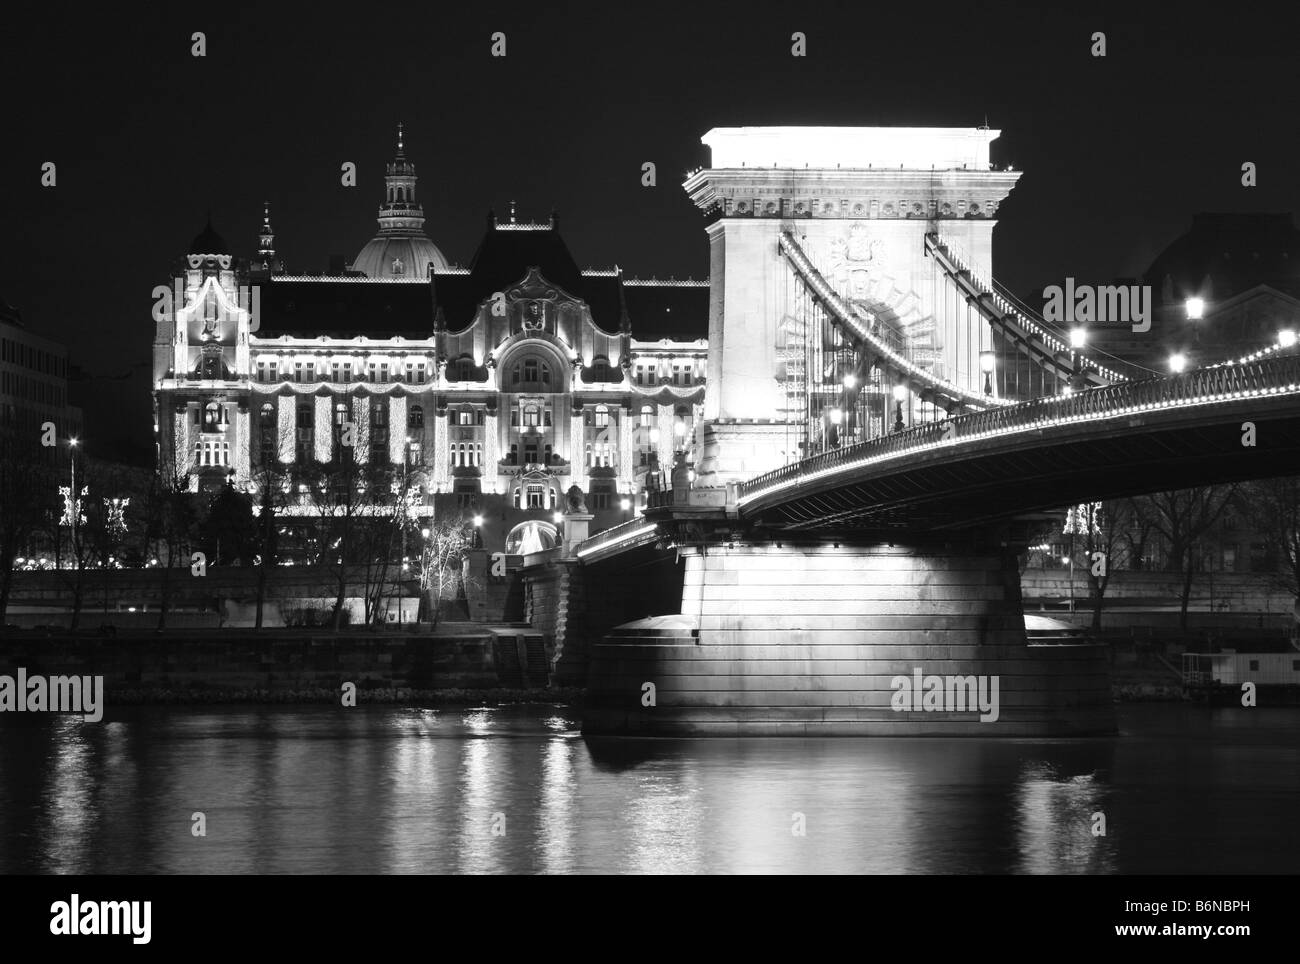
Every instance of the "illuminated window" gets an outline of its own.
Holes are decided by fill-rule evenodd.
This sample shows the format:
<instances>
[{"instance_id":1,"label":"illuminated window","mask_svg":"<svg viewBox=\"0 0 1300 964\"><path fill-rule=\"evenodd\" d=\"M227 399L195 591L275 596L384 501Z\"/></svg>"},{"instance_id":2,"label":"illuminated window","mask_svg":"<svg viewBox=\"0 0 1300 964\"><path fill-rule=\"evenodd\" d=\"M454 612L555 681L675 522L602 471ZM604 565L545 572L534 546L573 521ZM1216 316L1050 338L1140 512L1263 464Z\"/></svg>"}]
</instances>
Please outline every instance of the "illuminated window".
<instances>
[{"instance_id":1,"label":"illuminated window","mask_svg":"<svg viewBox=\"0 0 1300 964\"><path fill-rule=\"evenodd\" d=\"M534 405L529 405L524 408L523 413L523 422L524 426L537 427L540 423L540 410L538 406Z\"/></svg>"},{"instance_id":2,"label":"illuminated window","mask_svg":"<svg viewBox=\"0 0 1300 964\"><path fill-rule=\"evenodd\" d=\"M610 423L610 414L608 408L604 406L597 406L594 413L594 424L598 427L607 427Z\"/></svg>"}]
</instances>

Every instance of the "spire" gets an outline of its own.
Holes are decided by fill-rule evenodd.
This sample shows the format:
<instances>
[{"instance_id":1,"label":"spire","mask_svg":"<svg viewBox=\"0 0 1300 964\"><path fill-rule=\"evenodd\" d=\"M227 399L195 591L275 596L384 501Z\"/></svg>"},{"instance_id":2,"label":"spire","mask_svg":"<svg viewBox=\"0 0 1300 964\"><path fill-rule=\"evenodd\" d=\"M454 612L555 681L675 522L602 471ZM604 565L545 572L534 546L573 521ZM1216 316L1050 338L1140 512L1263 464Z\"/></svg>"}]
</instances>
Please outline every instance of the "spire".
<instances>
[{"instance_id":1,"label":"spire","mask_svg":"<svg viewBox=\"0 0 1300 964\"><path fill-rule=\"evenodd\" d=\"M269 268L275 257L274 240L274 233L269 218L269 201L265 201L263 221L259 236L258 257L263 268Z\"/></svg>"},{"instance_id":2,"label":"spire","mask_svg":"<svg viewBox=\"0 0 1300 964\"><path fill-rule=\"evenodd\" d=\"M385 200L377 213L381 235L415 236L424 234L423 227L424 217L422 207L416 200L416 189L417 179L415 165L404 156L404 125L399 122L397 130L397 150L394 160L388 164L385 180L386 190Z\"/></svg>"}]
</instances>

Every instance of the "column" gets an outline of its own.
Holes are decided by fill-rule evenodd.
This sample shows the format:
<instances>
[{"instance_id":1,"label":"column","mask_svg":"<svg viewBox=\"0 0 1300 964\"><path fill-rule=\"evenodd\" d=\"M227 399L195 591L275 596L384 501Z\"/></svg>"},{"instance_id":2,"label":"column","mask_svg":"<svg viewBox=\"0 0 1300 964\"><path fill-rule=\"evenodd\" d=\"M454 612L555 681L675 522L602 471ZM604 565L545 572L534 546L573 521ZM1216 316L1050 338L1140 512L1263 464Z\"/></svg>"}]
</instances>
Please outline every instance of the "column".
<instances>
[{"instance_id":1,"label":"column","mask_svg":"<svg viewBox=\"0 0 1300 964\"><path fill-rule=\"evenodd\" d=\"M389 451L389 457L391 464L400 465L405 462L406 440L408 432L407 421L407 399L405 395L397 395L388 397Z\"/></svg>"},{"instance_id":2,"label":"column","mask_svg":"<svg viewBox=\"0 0 1300 964\"><path fill-rule=\"evenodd\" d=\"M370 424L370 409L371 399L367 396L357 395L353 400L352 414L354 427L353 436L356 462L365 463L369 461Z\"/></svg>"},{"instance_id":3,"label":"column","mask_svg":"<svg viewBox=\"0 0 1300 964\"><path fill-rule=\"evenodd\" d=\"M180 477L187 473L193 465L193 454L189 431L190 425L188 407L183 407L174 415L173 428L173 449L174 473L176 477Z\"/></svg>"},{"instance_id":4,"label":"column","mask_svg":"<svg viewBox=\"0 0 1300 964\"><path fill-rule=\"evenodd\" d=\"M233 460L237 480L242 482L248 479L250 475L250 459L252 443L250 428L250 415L247 404L240 404L236 413L233 447Z\"/></svg>"},{"instance_id":5,"label":"column","mask_svg":"<svg viewBox=\"0 0 1300 964\"><path fill-rule=\"evenodd\" d=\"M585 453L585 435L584 416L581 406L575 406L570 421L569 459L571 466L570 485L576 485L586 493L588 489L587 465Z\"/></svg>"},{"instance_id":6,"label":"column","mask_svg":"<svg viewBox=\"0 0 1300 964\"><path fill-rule=\"evenodd\" d=\"M484 438L484 462L482 478L482 491L486 493L493 493L497 492L500 454L499 434L499 416L493 412L488 412L485 417Z\"/></svg>"},{"instance_id":7,"label":"column","mask_svg":"<svg viewBox=\"0 0 1300 964\"><path fill-rule=\"evenodd\" d=\"M620 408L618 413L618 490L620 494L632 489L634 482L633 435L634 416L631 408Z\"/></svg>"},{"instance_id":8,"label":"column","mask_svg":"<svg viewBox=\"0 0 1300 964\"><path fill-rule=\"evenodd\" d=\"M296 396L288 395L280 395L277 399L277 424L279 460L285 464L293 463L295 452L296 424L295 404Z\"/></svg>"},{"instance_id":9,"label":"column","mask_svg":"<svg viewBox=\"0 0 1300 964\"><path fill-rule=\"evenodd\" d=\"M450 458L448 446L448 417L445 409L435 415L432 448L426 459L426 464L431 464L433 469L433 483L436 491L446 491L449 483L449 468Z\"/></svg>"},{"instance_id":10,"label":"column","mask_svg":"<svg viewBox=\"0 0 1300 964\"><path fill-rule=\"evenodd\" d=\"M316 396L314 400L314 456L317 462L326 463L332 458L332 413L331 408L332 400L331 396Z\"/></svg>"},{"instance_id":11,"label":"column","mask_svg":"<svg viewBox=\"0 0 1300 964\"><path fill-rule=\"evenodd\" d=\"M658 415L657 426L659 433L657 452L660 469L666 472L670 472L673 465L676 440L674 433L674 406L670 404L660 404L657 408Z\"/></svg>"}]
</instances>

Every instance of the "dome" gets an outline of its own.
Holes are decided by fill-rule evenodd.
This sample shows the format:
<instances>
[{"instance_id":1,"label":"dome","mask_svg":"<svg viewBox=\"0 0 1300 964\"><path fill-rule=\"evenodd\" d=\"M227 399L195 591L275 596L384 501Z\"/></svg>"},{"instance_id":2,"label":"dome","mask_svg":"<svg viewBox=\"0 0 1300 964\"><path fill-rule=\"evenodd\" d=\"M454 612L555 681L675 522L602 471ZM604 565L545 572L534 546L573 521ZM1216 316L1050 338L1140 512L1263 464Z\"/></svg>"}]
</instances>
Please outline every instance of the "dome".
<instances>
[{"instance_id":1,"label":"dome","mask_svg":"<svg viewBox=\"0 0 1300 964\"><path fill-rule=\"evenodd\" d=\"M206 254L229 255L231 252L226 242L213 228L209 218L204 230L192 240L188 250L188 254Z\"/></svg>"},{"instance_id":2,"label":"dome","mask_svg":"<svg viewBox=\"0 0 1300 964\"><path fill-rule=\"evenodd\" d=\"M436 271L448 268L448 262L432 241L422 235L404 237L381 233L366 244L356 258L351 267L371 278L410 278L423 279L427 277L429 265L433 264Z\"/></svg>"},{"instance_id":3,"label":"dome","mask_svg":"<svg viewBox=\"0 0 1300 964\"><path fill-rule=\"evenodd\" d=\"M1289 214L1237 214L1201 213L1195 215L1191 229L1164 249L1145 274L1144 281L1152 287L1157 308L1169 304L1180 305L1185 298L1195 295L1221 301L1263 284L1300 297L1300 235Z\"/></svg>"}]
</instances>

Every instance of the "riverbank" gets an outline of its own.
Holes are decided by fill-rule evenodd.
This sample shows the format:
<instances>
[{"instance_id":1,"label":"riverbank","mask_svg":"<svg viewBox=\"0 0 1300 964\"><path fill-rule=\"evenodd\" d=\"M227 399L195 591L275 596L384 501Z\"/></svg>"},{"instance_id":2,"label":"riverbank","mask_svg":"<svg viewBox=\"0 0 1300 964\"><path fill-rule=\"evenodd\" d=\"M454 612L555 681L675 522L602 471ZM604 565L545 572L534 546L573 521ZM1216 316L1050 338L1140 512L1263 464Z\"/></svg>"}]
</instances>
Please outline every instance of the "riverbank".
<instances>
[{"instance_id":1,"label":"riverbank","mask_svg":"<svg viewBox=\"0 0 1300 964\"><path fill-rule=\"evenodd\" d=\"M460 706L521 704L561 704L581 707L584 691L581 687L485 688L444 688L432 689L377 687L356 691L357 704ZM109 700L116 705L203 705L226 704L284 705L303 704L340 704L342 690L319 687L296 689L277 689L205 687L178 689L151 687L147 688L115 688L108 693Z\"/></svg>"}]
</instances>

